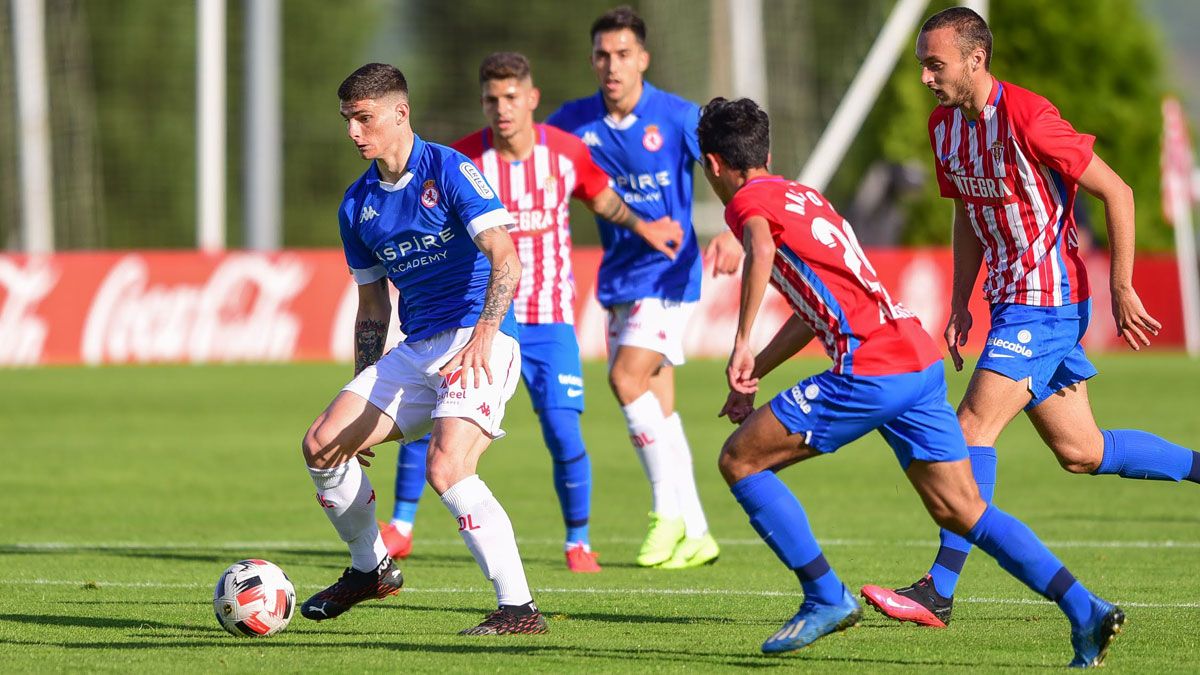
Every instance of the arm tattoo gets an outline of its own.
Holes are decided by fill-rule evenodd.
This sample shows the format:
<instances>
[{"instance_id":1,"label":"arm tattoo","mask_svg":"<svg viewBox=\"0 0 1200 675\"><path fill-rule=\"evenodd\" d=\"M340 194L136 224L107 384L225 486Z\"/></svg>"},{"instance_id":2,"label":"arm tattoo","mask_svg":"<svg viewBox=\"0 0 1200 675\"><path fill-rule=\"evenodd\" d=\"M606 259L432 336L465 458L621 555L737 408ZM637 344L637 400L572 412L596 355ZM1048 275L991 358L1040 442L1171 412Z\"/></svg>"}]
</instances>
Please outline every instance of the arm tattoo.
<instances>
[{"instance_id":1,"label":"arm tattoo","mask_svg":"<svg viewBox=\"0 0 1200 675\"><path fill-rule=\"evenodd\" d=\"M638 219L626 205L615 191L609 190L603 193L596 204L596 215L623 228L631 230L637 225Z\"/></svg>"},{"instance_id":2,"label":"arm tattoo","mask_svg":"<svg viewBox=\"0 0 1200 675\"><path fill-rule=\"evenodd\" d=\"M356 376L382 356L384 344L388 326L386 322L373 319L364 319L356 323L355 330L355 363L354 372Z\"/></svg>"},{"instance_id":3,"label":"arm tattoo","mask_svg":"<svg viewBox=\"0 0 1200 675\"><path fill-rule=\"evenodd\" d=\"M510 304L516 289L518 278L508 261L505 261L498 266L493 267L485 297L484 306L479 317L479 321L494 321L498 322L502 319Z\"/></svg>"}]
</instances>

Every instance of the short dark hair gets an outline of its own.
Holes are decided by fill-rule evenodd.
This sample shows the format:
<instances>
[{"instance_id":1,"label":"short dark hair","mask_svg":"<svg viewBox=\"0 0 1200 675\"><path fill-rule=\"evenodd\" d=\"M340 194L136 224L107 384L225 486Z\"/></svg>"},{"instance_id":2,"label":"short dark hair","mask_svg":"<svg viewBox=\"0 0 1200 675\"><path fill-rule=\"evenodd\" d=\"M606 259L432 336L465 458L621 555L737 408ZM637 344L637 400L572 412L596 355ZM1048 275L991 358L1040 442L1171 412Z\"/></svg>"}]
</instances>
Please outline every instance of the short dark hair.
<instances>
[{"instance_id":1,"label":"short dark hair","mask_svg":"<svg viewBox=\"0 0 1200 675\"><path fill-rule=\"evenodd\" d=\"M611 10L602 15L593 22L590 33L593 43L598 34L626 29L631 30L637 38L640 45L644 46L646 38L646 26L644 21L629 5L622 5Z\"/></svg>"},{"instance_id":2,"label":"short dark hair","mask_svg":"<svg viewBox=\"0 0 1200 675\"><path fill-rule=\"evenodd\" d=\"M408 86L406 78L399 69L391 65L379 63L369 63L357 69L342 82L338 89L338 98L344 102L351 102L382 97L389 94L398 93L408 97Z\"/></svg>"},{"instance_id":3,"label":"short dark hair","mask_svg":"<svg viewBox=\"0 0 1200 675\"><path fill-rule=\"evenodd\" d=\"M702 108L698 129L699 142L701 153L719 155L730 168L741 171L767 166L770 149L770 126L768 114L751 99L743 98L731 101L718 96Z\"/></svg>"},{"instance_id":4,"label":"short dark hair","mask_svg":"<svg viewBox=\"0 0 1200 675\"><path fill-rule=\"evenodd\" d=\"M947 27L955 29L957 42L961 53L964 57L976 48L985 49L985 69L990 69L992 53L993 36L985 20L979 14L967 7L953 7L937 13L928 18L922 26L920 32L924 33Z\"/></svg>"},{"instance_id":5,"label":"short dark hair","mask_svg":"<svg viewBox=\"0 0 1200 675\"><path fill-rule=\"evenodd\" d=\"M480 65L479 74L479 83L483 85L490 81L510 79L524 80L531 78L531 68L529 60L522 54L515 52L496 52L485 58Z\"/></svg>"}]
</instances>

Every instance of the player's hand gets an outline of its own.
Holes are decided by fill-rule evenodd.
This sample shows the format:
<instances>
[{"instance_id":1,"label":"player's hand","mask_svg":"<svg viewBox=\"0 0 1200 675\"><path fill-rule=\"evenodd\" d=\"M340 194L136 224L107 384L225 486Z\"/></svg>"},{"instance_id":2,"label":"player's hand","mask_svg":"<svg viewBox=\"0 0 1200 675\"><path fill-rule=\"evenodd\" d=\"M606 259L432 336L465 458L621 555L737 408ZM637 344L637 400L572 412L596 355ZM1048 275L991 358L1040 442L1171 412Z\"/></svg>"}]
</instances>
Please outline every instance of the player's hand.
<instances>
[{"instance_id":1,"label":"player's hand","mask_svg":"<svg viewBox=\"0 0 1200 675\"><path fill-rule=\"evenodd\" d=\"M365 467L370 467L371 465L370 461L365 458L374 458L376 453L370 448L366 448L359 451L355 456L358 463Z\"/></svg>"},{"instance_id":2,"label":"player's hand","mask_svg":"<svg viewBox=\"0 0 1200 675\"><path fill-rule=\"evenodd\" d=\"M743 394L753 394L757 392L759 379L752 377L755 364L754 354L747 344L739 341L735 345L730 356L726 371L728 385L731 391Z\"/></svg>"},{"instance_id":3,"label":"player's hand","mask_svg":"<svg viewBox=\"0 0 1200 675\"><path fill-rule=\"evenodd\" d=\"M727 417L734 425L739 425L745 421L754 411L755 394L743 394L732 390L728 395L725 403L718 415L720 417Z\"/></svg>"},{"instance_id":4,"label":"player's hand","mask_svg":"<svg viewBox=\"0 0 1200 675\"><path fill-rule=\"evenodd\" d=\"M1161 327L1161 323L1151 316L1144 307L1137 293L1132 287L1121 289L1112 288L1111 297L1113 314L1118 334L1134 351L1140 351L1141 346L1147 346L1151 345L1150 336L1157 336Z\"/></svg>"},{"instance_id":5,"label":"player's hand","mask_svg":"<svg viewBox=\"0 0 1200 675\"><path fill-rule=\"evenodd\" d=\"M648 245L674 260L681 245L684 235L681 225L669 217L665 217L650 222L642 221L635 231Z\"/></svg>"},{"instance_id":6,"label":"player's hand","mask_svg":"<svg viewBox=\"0 0 1200 675\"><path fill-rule=\"evenodd\" d=\"M461 368L462 373L458 383L462 389L466 390L469 372L474 387L479 388L481 380L481 371L489 386L493 381L489 363L489 359L492 349L492 333L487 331L481 331L478 325L464 348L456 354L438 371L444 377L449 377L452 373Z\"/></svg>"},{"instance_id":7,"label":"player's hand","mask_svg":"<svg viewBox=\"0 0 1200 675\"><path fill-rule=\"evenodd\" d=\"M742 247L731 231L726 230L712 239L705 249L705 257L713 260L712 276L715 277L721 274L730 275L736 274L739 270L744 254Z\"/></svg>"},{"instance_id":8,"label":"player's hand","mask_svg":"<svg viewBox=\"0 0 1200 675\"><path fill-rule=\"evenodd\" d=\"M952 308L944 336L956 371L961 371L963 367L963 360L959 352L959 347L966 345L970 329L973 323L972 316L967 308Z\"/></svg>"}]
</instances>

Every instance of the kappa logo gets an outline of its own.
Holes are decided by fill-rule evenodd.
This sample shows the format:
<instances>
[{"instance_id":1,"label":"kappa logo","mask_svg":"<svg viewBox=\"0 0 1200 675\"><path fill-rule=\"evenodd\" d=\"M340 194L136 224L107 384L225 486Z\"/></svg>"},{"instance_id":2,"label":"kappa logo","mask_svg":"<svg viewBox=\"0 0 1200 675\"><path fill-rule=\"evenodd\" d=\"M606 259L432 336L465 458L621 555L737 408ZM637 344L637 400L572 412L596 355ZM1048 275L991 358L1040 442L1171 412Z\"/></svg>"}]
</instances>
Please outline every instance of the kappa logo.
<instances>
[{"instance_id":1,"label":"kappa logo","mask_svg":"<svg viewBox=\"0 0 1200 675\"><path fill-rule=\"evenodd\" d=\"M663 137L656 125L647 125L644 131L644 135L642 141L643 147L648 151L655 152L662 148L663 144Z\"/></svg>"},{"instance_id":2,"label":"kappa logo","mask_svg":"<svg viewBox=\"0 0 1200 675\"><path fill-rule=\"evenodd\" d=\"M379 213L370 205L362 207L359 223L365 223L379 216Z\"/></svg>"},{"instance_id":3,"label":"kappa logo","mask_svg":"<svg viewBox=\"0 0 1200 675\"><path fill-rule=\"evenodd\" d=\"M431 179L424 182L421 194L421 204L427 208L434 208L438 203L440 198L440 194L437 188L434 180Z\"/></svg>"},{"instance_id":4,"label":"kappa logo","mask_svg":"<svg viewBox=\"0 0 1200 675\"><path fill-rule=\"evenodd\" d=\"M492 413L489 405L485 402L480 404L477 409L484 415L491 418Z\"/></svg>"},{"instance_id":5,"label":"kappa logo","mask_svg":"<svg viewBox=\"0 0 1200 675\"><path fill-rule=\"evenodd\" d=\"M592 131L586 131L582 137L582 142L589 147L598 147L602 144L600 139L596 133Z\"/></svg>"}]
</instances>

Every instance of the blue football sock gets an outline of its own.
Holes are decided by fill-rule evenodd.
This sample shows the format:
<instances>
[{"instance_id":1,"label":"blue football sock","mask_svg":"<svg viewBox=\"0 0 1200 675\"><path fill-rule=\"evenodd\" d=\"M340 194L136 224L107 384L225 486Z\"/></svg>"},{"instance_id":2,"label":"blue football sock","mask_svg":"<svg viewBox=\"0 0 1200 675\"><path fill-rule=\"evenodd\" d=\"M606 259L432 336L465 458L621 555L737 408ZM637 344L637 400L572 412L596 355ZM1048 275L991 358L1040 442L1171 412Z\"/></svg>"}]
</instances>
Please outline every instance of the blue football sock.
<instances>
[{"instance_id":1,"label":"blue football sock","mask_svg":"<svg viewBox=\"0 0 1200 675\"><path fill-rule=\"evenodd\" d=\"M1091 617L1090 592L1082 586L1025 524L990 504L967 535L967 539L993 557L1001 567L1039 594L1057 603L1074 626L1084 625Z\"/></svg>"},{"instance_id":2,"label":"blue football sock","mask_svg":"<svg viewBox=\"0 0 1200 675\"><path fill-rule=\"evenodd\" d=\"M1126 478L1180 481L1184 479L1200 483L1200 454L1149 433L1137 430L1103 430L1104 452L1100 466L1094 471L1094 475L1116 474Z\"/></svg>"},{"instance_id":3,"label":"blue football sock","mask_svg":"<svg viewBox=\"0 0 1200 675\"><path fill-rule=\"evenodd\" d=\"M748 515L752 526L786 566L795 572L801 583L807 600L833 605L842 602L844 591L843 584L827 563L813 535L802 506L781 480L772 471L763 471L746 477L731 486L732 493Z\"/></svg>"},{"instance_id":4,"label":"blue football sock","mask_svg":"<svg viewBox=\"0 0 1200 675\"><path fill-rule=\"evenodd\" d=\"M566 543L589 543L588 523L590 512L591 480L591 467L582 436L580 425L580 411L567 408L548 408L540 411L538 416L544 440L553 460L553 480L567 530Z\"/></svg>"},{"instance_id":5,"label":"blue football sock","mask_svg":"<svg viewBox=\"0 0 1200 675\"><path fill-rule=\"evenodd\" d=\"M393 513L393 520L400 520L414 523L418 504L426 483L426 458L429 441L429 435L411 442L401 443L397 459L395 486L395 503Z\"/></svg>"},{"instance_id":6,"label":"blue football sock","mask_svg":"<svg viewBox=\"0 0 1200 675\"><path fill-rule=\"evenodd\" d=\"M951 597L955 592L957 583L971 547L970 542L955 533L942 529L939 536L941 544L934 562L929 572L937 592L944 597ZM969 446L970 461L974 478L984 501L990 504L993 498L996 477L997 457L994 447L986 446Z\"/></svg>"}]
</instances>

